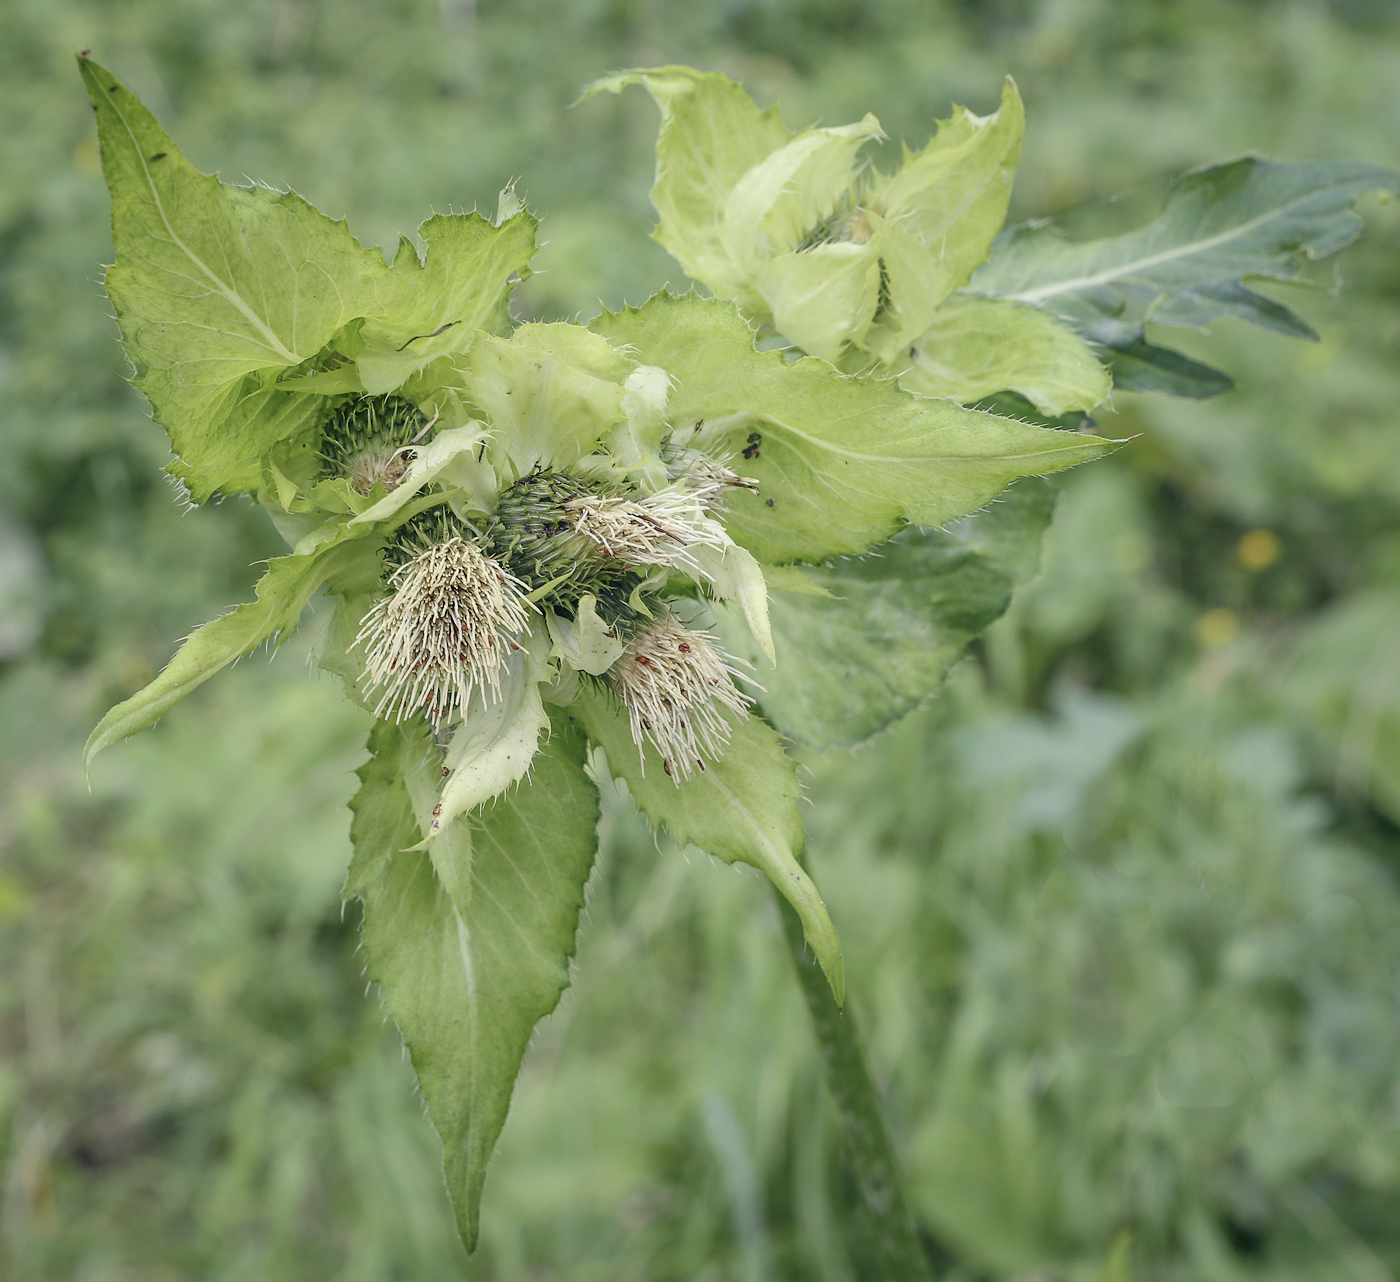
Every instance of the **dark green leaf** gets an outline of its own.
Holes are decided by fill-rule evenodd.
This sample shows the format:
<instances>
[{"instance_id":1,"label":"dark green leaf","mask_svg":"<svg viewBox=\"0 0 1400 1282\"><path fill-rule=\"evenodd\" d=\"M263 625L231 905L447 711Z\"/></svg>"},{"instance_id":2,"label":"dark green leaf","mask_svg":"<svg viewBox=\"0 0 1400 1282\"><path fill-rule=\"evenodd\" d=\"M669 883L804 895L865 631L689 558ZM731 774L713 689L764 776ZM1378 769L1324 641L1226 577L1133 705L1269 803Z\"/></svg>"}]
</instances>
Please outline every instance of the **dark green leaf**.
<instances>
[{"instance_id":1,"label":"dark green leaf","mask_svg":"<svg viewBox=\"0 0 1400 1282\"><path fill-rule=\"evenodd\" d=\"M1123 346L1104 347L1101 352L1110 366L1115 386L1126 390L1161 393L1195 399L1203 399L1234 389L1234 381L1228 374L1187 357L1180 352L1139 339Z\"/></svg>"},{"instance_id":2,"label":"dark green leaf","mask_svg":"<svg viewBox=\"0 0 1400 1282\"><path fill-rule=\"evenodd\" d=\"M1400 194L1400 173L1378 166L1353 162L1278 163L1247 157L1190 172L1173 185L1160 216L1138 231L1085 243L1071 243L1048 224L1026 225L1003 234L970 285L975 292L1041 306L1071 321L1091 340L1116 346L1139 337L1143 320L1199 328L1226 317L1236 317L1297 337L1314 337L1310 327L1283 305L1243 286L1245 277L1290 280L1305 262L1337 252L1358 236L1362 224L1352 207L1360 196L1375 189Z\"/></svg>"},{"instance_id":3,"label":"dark green leaf","mask_svg":"<svg viewBox=\"0 0 1400 1282\"><path fill-rule=\"evenodd\" d=\"M1056 492L1046 482L1032 478L1015 483L994 505L944 531L907 530L866 557L841 559L829 567L798 570L812 587L831 595L776 590L769 605L778 662L775 669L761 664L742 628L725 626L726 646L754 662L765 690L759 699L765 713L786 736L816 748L859 744L912 710L937 689L968 643L1005 611L1015 584L1033 575L1038 565L1040 539L1053 513Z\"/></svg>"},{"instance_id":4,"label":"dark green leaf","mask_svg":"<svg viewBox=\"0 0 1400 1282\"><path fill-rule=\"evenodd\" d=\"M371 736L372 757L361 770L351 833L355 851L344 894L364 901L362 940L369 971L408 1048L430 1116L443 1142L445 1173L463 1242L475 1246L485 1171L506 1116L519 1067L535 1024L553 1009L567 984L585 886L596 853L597 793L583 770L584 736L567 722L557 725L527 781L483 812L458 821L429 852L411 849L426 828L422 798L411 798L411 783L426 776L427 786L414 789L430 799L440 757L426 737L380 722Z\"/></svg>"}]
</instances>

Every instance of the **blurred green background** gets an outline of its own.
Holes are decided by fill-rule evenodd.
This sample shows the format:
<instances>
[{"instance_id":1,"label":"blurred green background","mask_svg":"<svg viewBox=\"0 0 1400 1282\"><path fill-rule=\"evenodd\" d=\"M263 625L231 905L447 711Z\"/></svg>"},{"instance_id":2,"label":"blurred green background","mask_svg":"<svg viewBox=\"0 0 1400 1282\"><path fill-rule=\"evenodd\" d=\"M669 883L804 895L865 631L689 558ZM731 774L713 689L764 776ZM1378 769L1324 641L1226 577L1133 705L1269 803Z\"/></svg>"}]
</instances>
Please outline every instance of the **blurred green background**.
<instances>
[{"instance_id":1,"label":"blurred green background","mask_svg":"<svg viewBox=\"0 0 1400 1282\"><path fill-rule=\"evenodd\" d=\"M640 299L678 272L647 238L654 112L641 93L568 108L583 83L615 67L682 61L736 75L796 126L878 114L892 138L921 142L953 101L989 111L1007 71L1025 93L1030 123L1012 217L1056 215L1082 235L1123 229L1153 213L1172 174L1242 152L1400 163L1400 14L1392 0L720 0L698 5L628 0L6 0L0 7L0 802L0 1277L21 1282L518 1279L850 1282L873 1276L770 895L758 880L657 843L612 797L571 992L535 1037L485 1197L483 1246L469 1262L454 1239L430 1131L397 1042L365 988L352 919L338 904L363 716L306 667L304 641L244 662L81 778L79 746L105 706L149 680L184 632L251 592L255 561L278 550L266 518L244 501L183 513L158 473L167 452L130 388L98 281L111 252L93 128L71 55L88 47L144 98L201 167L291 186L381 244L435 209L489 207L512 176L545 218L541 271L518 295L521 316L556 319ZM1042 573L926 709L860 752L808 758L813 863L846 945L851 984L928 1244L949 1279L1087 1282L1137 1280L1388 1280L1400 1272L1400 213L1375 202L1338 294L1329 273L1286 294L1324 336L1310 347L1229 323L1185 343L1238 377L1237 391L1201 404L1118 394L1102 429L1133 444L1066 478Z\"/></svg>"}]
</instances>

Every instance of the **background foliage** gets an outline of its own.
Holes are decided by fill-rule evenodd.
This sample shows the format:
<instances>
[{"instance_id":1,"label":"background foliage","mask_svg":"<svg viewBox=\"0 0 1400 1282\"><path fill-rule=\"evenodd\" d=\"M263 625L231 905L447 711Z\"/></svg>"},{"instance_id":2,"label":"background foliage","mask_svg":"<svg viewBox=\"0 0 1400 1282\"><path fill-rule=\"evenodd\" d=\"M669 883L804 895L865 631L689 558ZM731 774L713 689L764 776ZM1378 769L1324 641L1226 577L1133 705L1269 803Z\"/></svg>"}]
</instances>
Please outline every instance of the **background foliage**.
<instances>
[{"instance_id":1,"label":"background foliage","mask_svg":"<svg viewBox=\"0 0 1400 1282\"><path fill-rule=\"evenodd\" d=\"M796 125L878 114L894 138L920 142L953 101L989 111L1009 70L1027 98L1029 129L1012 217L1054 213L1085 235L1124 230L1155 210L1173 173L1239 152L1400 162L1400 23L1389 4L1110 0L734 0L696 7L637 0L18 3L0 8L0 412L8 465L0 476L0 1273L18 1279L855 1279L864 1251L773 906L759 880L655 844L613 797L571 993L535 1039L486 1194L482 1250L464 1260L440 1189L436 1145L363 976L338 900L361 717L289 647L269 666L255 659L98 764L91 795L78 770L82 738L105 706L148 680L178 635L251 591L255 560L280 550L261 513L234 501L184 516L158 476L162 443L129 388L95 277L111 253L92 125L70 55L89 46L154 107L198 165L290 184L376 242L413 227L427 208L489 207L512 176L546 217L541 269L521 291L522 314L549 319L639 300L674 272L646 235L654 117L640 95L567 107L583 83L615 67L681 60L734 74ZM1043 570L931 705L859 753L810 757L812 860L834 914L928 1242L958 1279L1097 1279L1129 1239L1134 1277L1386 1280L1400 1270L1400 888L1400 449L1400 216L1376 204L1339 299L1320 281L1279 291L1324 337L1310 348L1226 322L1192 350L1235 374L1240 389L1202 404L1118 394L1103 429L1134 444L1066 479Z\"/></svg>"}]
</instances>

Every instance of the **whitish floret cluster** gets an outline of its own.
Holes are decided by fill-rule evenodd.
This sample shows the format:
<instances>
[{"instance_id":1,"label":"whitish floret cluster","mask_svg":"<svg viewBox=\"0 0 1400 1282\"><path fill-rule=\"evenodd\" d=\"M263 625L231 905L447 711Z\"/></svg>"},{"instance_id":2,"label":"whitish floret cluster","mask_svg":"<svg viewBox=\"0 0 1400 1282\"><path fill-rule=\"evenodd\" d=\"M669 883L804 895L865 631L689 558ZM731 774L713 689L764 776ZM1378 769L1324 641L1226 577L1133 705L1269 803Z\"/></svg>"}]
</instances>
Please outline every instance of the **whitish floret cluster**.
<instances>
[{"instance_id":1,"label":"whitish floret cluster","mask_svg":"<svg viewBox=\"0 0 1400 1282\"><path fill-rule=\"evenodd\" d=\"M689 628L665 609L637 633L610 672L613 687L628 712L633 741L640 749L648 738L662 756L665 773L689 778L693 769L705 770L704 757L717 758L730 738L731 728L724 710L743 715L751 702L735 685L734 676L738 674L709 633Z\"/></svg>"},{"instance_id":2,"label":"whitish floret cluster","mask_svg":"<svg viewBox=\"0 0 1400 1282\"><path fill-rule=\"evenodd\" d=\"M737 489L758 490L758 482L740 475L720 461L696 449L666 447L666 463L668 478L678 483L707 510L732 491Z\"/></svg>"},{"instance_id":3,"label":"whitish floret cluster","mask_svg":"<svg viewBox=\"0 0 1400 1282\"><path fill-rule=\"evenodd\" d=\"M700 545L722 550L727 540L721 527L706 518L703 503L686 491L665 491L639 500L613 496L583 495L564 503L576 532L588 540L601 554L639 565L662 565L698 572L699 566L689 549Z\"/></svg>"},{"instance_id":4,"label":"whitish floret cluster","mask_svg":"<svg viewBox=\"0 0 1400 1282\"><path fill-rule=\"evenodd\" d=\"M494 699L499 697L500 673L527 626L526 586L465 538L455 536L429 547L398 568L389 578L390 593L378 601L366 615L354 644L365 648L367 689L382 692L375 713L398 721L423 712L436 726L466 706L473 690L480 688Z\"/></svg>"}]
</instances>

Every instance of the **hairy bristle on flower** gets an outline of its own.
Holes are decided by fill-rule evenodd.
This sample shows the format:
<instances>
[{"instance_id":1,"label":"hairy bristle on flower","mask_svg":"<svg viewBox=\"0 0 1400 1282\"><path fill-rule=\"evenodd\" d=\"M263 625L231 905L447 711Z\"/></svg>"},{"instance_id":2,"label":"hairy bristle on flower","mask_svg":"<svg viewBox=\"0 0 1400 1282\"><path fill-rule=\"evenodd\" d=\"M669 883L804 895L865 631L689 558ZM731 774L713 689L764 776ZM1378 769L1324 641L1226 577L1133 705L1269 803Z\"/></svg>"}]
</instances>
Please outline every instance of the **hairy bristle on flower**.
<instances>
[{"instance_id":1,"label":"hairy bristle on flower","mask_svg":"<svg viewBox=\"0 0 1400 1282\"><path fill-rule=\"evenodd\" d=\"M689 778L694 769L705 770L704 757L717 758L732 735L725 709L743 715L751 702L735 685L736 670L709 633L689 628L664 608L651 622L639 630L610 672L612 684L628 713L633 741L641 749L646 738L658 749L667 775Z\"/></svg>"},{"instance_id":2,"label":"hairy bristle on flower","mask_svg":"<svg viewBox=\"0 0 1400 1282\"><path fill-rule=\"evenodd\" d=\"M676 481L707 510L732 490L741 489L758 490L758 482L740 475L719 461L698 450L682 449L673 452L667 463L668 477Z\"/></svg>"},{"instance_id":3,"label":"hairy bristle on flower","mask_svg":"<svg viewBox=\"0 0 1400 1282\"><path fill-rule=\"evenodd\" d=\"M383 691L374 712L397 721L424 711L435 726L466 705L473 688L480 688L494 699L499 697L501 671L527 624L526 586L468 540L455 535L426 548L397 568L389 578L390 593L369 609L353 645L365 648L367 689Z\"/></svg>"},{"instance_id":4,"label":"hairy bristle on flower","mask_svg":"<svg viewBox=\"0 0 1400 1282\"><path fill-rule=\"evenodd\" d=\"M589 541L600 555L640 565L674 566L698 573L699 566L687 549L698 545L723 549L726 541L722 529L706 519L703 506L692 493L669 490L639 499L588 495L571 500L564 505L575 531Z\"/></svg>"}]
</instances>

